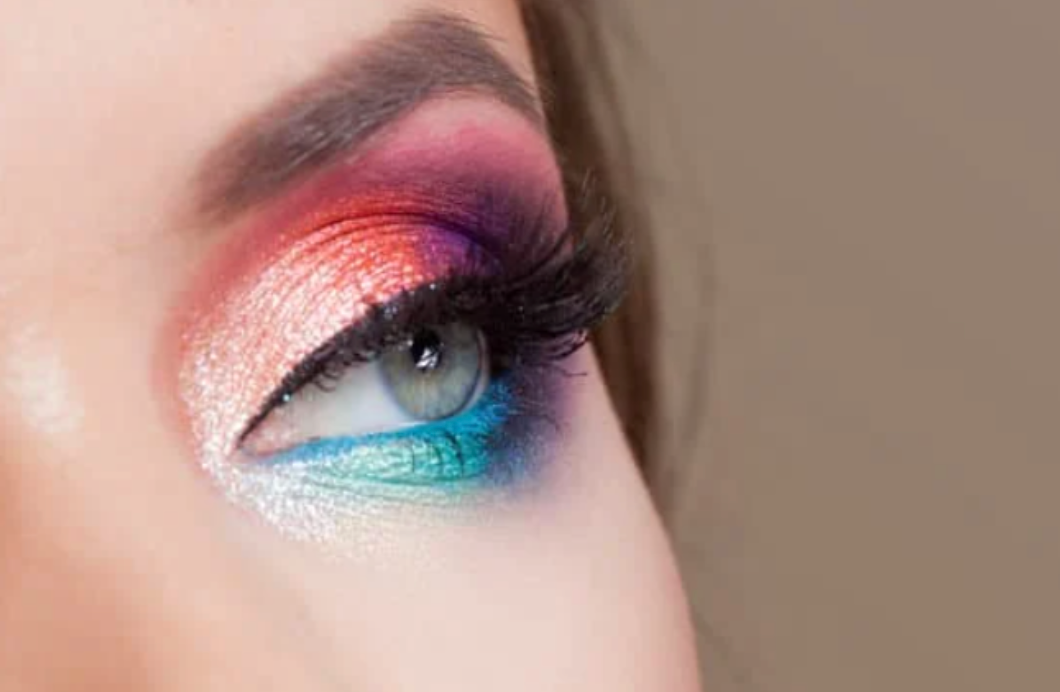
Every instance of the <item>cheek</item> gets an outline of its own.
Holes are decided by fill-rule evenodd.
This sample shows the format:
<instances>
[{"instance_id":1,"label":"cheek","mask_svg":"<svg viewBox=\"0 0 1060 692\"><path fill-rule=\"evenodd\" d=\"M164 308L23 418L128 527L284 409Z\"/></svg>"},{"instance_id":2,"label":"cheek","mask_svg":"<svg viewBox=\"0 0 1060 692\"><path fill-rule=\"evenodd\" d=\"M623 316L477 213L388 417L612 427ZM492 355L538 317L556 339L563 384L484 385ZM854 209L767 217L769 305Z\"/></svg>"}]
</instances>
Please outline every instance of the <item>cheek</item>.
<instances>
[{"instance_id":1,"label":"cheek","mask_svg":"<svg viewBox=\"0 0 1060 692\"><path fill-rule=\"evenodd\" d=\"M296 548L274 545L271 537L261 538L303 594L322 637L341 651L356 651L362 660L339 663L358 667L357 680L380 689L543 690L696 690L690 637L683 597L661 529L623 439L591 357L586 351L571 369L589 372L574 388L569 427L550 471L538 491L476 514L365 527L358 553L340 562L323 563ZM299 550L298 556L282 556L288 550Z\"/></svg>"}]
</instances>

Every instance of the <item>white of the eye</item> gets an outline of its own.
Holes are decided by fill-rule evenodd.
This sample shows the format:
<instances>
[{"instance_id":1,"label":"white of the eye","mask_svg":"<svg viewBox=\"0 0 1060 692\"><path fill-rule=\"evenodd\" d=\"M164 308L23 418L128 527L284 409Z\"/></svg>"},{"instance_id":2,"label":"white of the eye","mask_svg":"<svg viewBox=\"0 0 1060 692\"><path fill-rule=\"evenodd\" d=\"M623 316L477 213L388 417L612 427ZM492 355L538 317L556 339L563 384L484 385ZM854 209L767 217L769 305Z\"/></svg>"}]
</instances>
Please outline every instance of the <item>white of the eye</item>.
<instances>
[{"instance_id":1,"label":"white of the eye","mask_svg":"<svg viewBox=\"0 0 1060 692\"><path fill-rule=\"evenodd\" d=\"M243 446L248 452L255 454L270 454L314 439L340 437L352 437L393 430L418 423L394 401L378 362L374 361L348 368L337 380L325 381L324 388L313 384L302 387L287 403L273 410L244 441Z\"/></svg>"}]
</instances>

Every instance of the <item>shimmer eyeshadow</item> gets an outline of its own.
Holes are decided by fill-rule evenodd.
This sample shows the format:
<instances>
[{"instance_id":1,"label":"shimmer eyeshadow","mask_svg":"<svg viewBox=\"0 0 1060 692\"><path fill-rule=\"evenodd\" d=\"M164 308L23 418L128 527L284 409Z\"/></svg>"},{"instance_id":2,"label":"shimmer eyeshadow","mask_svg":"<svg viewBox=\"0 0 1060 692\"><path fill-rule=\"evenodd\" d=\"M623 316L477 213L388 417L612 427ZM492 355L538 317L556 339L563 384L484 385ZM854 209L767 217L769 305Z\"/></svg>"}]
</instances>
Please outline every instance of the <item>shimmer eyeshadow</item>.
<instances>
[{"instance_id":1,"label":"shimmer eyeshadow","mask_svg":"<svg viewBox=\"0 0 1060 692\"><path fill-rule=\"evenodd\" d=\"M473 99L432 104L415 113L366 151L301 184L288 197L255 212L208 267L182 314L178 385L199 459L236 504L253 509L287 534L316 542L334 540L379 502L436 504L467 501L484 487L502 487L523 476L546 453L549 412L562 397L553 378L515 370L489 383L479 403L471 410L449 419L370 435L311 440L261 460L241 451L239 439L289 373L330 339L366 319L379 319L379 309L398 297L453 277L488 276L513 259L514 249L528 244L512 235L528 231L558 236L567 224L559 174L548 143L533 126L498 105Z\"/></svg>"}]
</instances>

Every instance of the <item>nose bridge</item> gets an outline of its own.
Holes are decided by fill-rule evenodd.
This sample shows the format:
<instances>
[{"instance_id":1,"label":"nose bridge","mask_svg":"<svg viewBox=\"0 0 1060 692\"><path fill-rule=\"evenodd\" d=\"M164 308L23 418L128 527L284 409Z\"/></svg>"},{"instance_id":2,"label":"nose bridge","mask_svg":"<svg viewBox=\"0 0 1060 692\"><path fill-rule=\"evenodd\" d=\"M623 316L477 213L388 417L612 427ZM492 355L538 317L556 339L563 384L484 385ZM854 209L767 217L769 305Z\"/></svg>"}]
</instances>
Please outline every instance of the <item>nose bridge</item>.
<instances>
[{"instance_id":1,"label":"nose bridge","mask_svg":"<svg viewBox=\"0 0 1060 692\"><path fill-rule=\"evenodd\" d=\"M219 529L227 514L192 473L158 473L154 462L165 465L166 459L140 459L135 463L121 463L114 448L89 450L74 460L46 448L5 443L0 451L0 690L114 689L163 690L262 689L282 680L288 688L303 690L326 689L313 679L311 660L290 632L301 628L282 615L291 595L246 551ZM111 455L106 464L97 455Z\"/></svg>"}]
</instances>

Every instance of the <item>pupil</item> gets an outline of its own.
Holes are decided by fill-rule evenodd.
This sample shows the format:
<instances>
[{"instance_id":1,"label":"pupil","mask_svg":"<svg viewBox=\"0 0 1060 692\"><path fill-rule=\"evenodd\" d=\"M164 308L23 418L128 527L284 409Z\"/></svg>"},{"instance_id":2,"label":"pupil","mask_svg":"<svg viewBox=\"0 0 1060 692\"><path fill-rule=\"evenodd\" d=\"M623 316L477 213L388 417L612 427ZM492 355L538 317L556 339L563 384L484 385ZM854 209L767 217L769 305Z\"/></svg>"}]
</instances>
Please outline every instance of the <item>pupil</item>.
<instances>
[{"instance_id":1,"label":"pupil","mask_svg":"<svg viewBox=\"0 0 1060 692\"><path fill-rule=\"evenodd\" d=\"M414 337L409 348L409 352L416 369L421 372L425 372L437 369L441 363L442 357L442 340L436 331L424 331Z\"/></svg>"}]
</instances>

